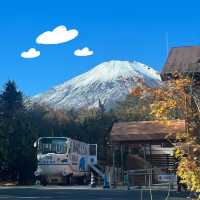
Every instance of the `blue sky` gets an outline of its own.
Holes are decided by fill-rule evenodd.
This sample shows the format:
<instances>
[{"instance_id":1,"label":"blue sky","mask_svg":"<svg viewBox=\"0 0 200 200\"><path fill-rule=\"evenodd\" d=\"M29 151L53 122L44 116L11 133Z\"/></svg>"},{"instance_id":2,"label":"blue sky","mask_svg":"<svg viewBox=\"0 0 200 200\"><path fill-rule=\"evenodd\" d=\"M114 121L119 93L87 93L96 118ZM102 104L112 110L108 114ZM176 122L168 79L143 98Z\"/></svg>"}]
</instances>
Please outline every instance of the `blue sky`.
<instances>
[{"instance_id":1,"label":"blue sky","mask_svg":"<svg viewBox=\"0 0 200 200\"><path fill-rule=\"evenodd\" d=\"M32 1L22 0L1 0L0 6L0 85L4 84L8 79L14 79L21 90L27 95L33 95L46 90L53 86L73 77L90 69L96 65L102 62L114 59L123 60L134 60L142 62L160 71L166 58L166 32L168 32L169 38L169 47L184 45L200 45L200 2L191 0L189 1L176 1L169 0L165 1L141 0L83 0L36 0ZM79 34L76 38L63 44L51 45L42 45L35 42L36 38L45 31L51 31L59 25L63 25L70 29L74 29L78 30ZM34 48L41 52L39 57L31 59L22 58L20 55L23 51L27 51L30 48ZM81 49L88 46L95 53L91 56L79 57L72 54L77 49Z\"/></svg>"}]
</instances>

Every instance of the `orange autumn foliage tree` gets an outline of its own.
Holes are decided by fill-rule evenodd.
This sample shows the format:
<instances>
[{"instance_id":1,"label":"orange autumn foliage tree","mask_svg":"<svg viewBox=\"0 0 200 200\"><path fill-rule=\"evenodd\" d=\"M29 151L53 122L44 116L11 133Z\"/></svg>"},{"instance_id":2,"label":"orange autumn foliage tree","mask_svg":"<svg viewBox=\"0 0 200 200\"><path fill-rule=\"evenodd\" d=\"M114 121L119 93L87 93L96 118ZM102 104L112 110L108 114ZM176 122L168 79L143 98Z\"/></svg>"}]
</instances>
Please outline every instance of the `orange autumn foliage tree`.
<instances>
[{"instance_id":1,"label":"orange autumn foliage tree","mask_svg":"<svg viewBox=\"0 0 200 200\"><path fill-rule=\"evenodd\" d=\"M184 133L176 133L177 144L176 148L175 155L179 162L177 170L177 174L181 179L181 183L185 184L188 190L199 193L200 191L200 109L199 111L200 105L198 99L195 94L197 90L198 86L194 86L194 82L188 78L181 79L177 79L166 82L164 82L160 88L155 89L143 87L132 89L132 95L139 96L143 99L146 95L151 97L151 101L150 105L152 117L156 120L163 120L168 124L170 119L184 119L186 123L186 128Z\"/></svg>"}]
</instances>

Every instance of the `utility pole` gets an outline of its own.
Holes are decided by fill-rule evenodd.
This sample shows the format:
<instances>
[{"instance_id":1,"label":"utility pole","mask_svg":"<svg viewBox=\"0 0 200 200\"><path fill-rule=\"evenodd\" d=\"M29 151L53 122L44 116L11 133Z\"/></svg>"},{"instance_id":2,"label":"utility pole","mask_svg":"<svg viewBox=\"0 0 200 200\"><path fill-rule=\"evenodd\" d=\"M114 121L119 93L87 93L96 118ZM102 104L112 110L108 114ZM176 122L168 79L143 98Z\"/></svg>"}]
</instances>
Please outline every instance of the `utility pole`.
<instances>
[{"instance_id":1,"label":"utility pole","mask_svg":"<svg viewBox=\"0 0 200 200\"><path fill-rule=\"evenodd\" d=\"M169 47L169 36L167 31L165 35L166 39L165 37L166 41L166 57L168 57Z\"/></svg>"}]
</instances>

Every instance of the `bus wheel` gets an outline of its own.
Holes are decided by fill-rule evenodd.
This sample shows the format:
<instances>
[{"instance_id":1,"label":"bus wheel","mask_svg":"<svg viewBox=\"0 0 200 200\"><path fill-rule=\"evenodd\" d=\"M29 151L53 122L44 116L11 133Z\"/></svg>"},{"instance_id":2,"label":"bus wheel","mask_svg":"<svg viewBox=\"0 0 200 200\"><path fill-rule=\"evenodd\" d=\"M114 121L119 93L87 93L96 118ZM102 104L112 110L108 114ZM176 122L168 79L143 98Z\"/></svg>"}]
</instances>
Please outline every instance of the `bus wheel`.
<instances>
[{"instance_id":1,"label":"bus wheel","mask_svg":"<svg viewBox=\"0 0 200 200\"><path fill-rule=\"evenodd\" d=\"M72 176L70 174L69 176L65 176L64 178L65 182L65 185L71 185L72 183Z\"/></svg>"},{"instance_id":2,"label":"bus wheel","mask_svg":"<svg viewBox=\"0 0 200 200\"><path fill-rule=\"evenodd\" d=\"M46 186L48 183L47 179L45 178L47 177L42 176L40 182L40 183L42 186Z\"/></svg>"},{"instance_id":3,"label":"bus wheel","mask_svg":"<svg viewBox=\"0 0 200 200\"><path fill-rule=\"evenodd\" d=\"M82 185L86 185L88 181L87 182L87 177L85 176L79 176L81 177L77 177L76 181L77 179L77 184Z\"/></svg>"},{"instance_id":4,"label":"bus wheel","mask_svg":"<svg viewBox=\"0 0 200 200\"><path fill-rule=\"evenodd\" d=\"M83 185L87 185L88 183L88 179L86 175L82 177L82 183Z\"/></svg>"}]
</instances>

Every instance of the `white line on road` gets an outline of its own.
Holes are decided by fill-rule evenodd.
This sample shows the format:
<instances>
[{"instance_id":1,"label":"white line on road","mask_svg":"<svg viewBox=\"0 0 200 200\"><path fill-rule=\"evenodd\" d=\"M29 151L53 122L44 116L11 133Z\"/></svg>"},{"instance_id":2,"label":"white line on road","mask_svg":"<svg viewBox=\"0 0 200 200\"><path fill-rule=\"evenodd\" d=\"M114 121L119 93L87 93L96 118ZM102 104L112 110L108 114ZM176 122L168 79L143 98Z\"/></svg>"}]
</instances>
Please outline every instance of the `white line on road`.
<instances>
[{"instance_id":1,"label":"white line on road","mask_svg":"<svg viewBox=\"0 0 200 200\"><path fill-rule=\"evenodd\" d=\"M31 196L29 197L14 197L17 199L41 199L39 198L47 199L51 199L53 197L46 196L42 197L44 196L40 197L35 197Z\"/></svg>"},{"instance_id":2,"label":"white line on road","mask_svg":"<svg viewBox=\"0 0 200 200\"><path fill-rule=\"evenodd\" d=\"M104 198L100 198L97 200L112 200L114 198L105 197Z\"/></svg>"},{"instance_id":3,"label":"white line on road","mask_svg":"<svg viewBox=\"0 0 200 200\"><path fill-rule=\"evenodd\" d=\"M18 196L0 196L0 199L40 199L41 197L29 196L25 197L27 196L24 197ZM42 197L43 200L44 199L52 199L52 197L46 196Z\"/></svg>"}]
</instances>

